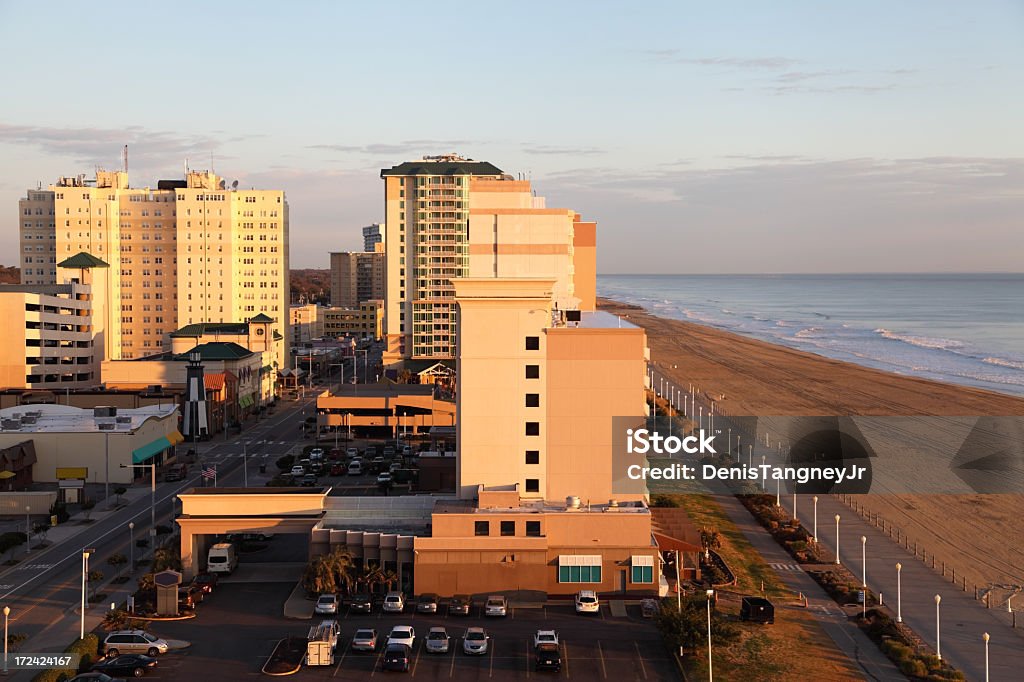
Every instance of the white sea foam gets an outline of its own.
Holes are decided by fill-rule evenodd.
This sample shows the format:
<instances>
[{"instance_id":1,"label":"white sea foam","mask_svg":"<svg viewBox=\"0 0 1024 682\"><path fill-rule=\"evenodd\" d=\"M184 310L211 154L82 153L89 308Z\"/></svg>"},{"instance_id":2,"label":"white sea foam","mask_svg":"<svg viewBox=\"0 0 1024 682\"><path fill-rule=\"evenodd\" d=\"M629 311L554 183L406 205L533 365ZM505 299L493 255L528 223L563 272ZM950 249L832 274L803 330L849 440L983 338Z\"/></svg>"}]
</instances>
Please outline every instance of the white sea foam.
<instances>
[{"instance_id":1,"label":"white sea foam","mask_svg":"<svg viewBox=\"0 0 1024 682\"><path fill-rule=\"evenodd\" d=\"M874 329L874 332L888 339L898 341L923 348L939 350L954 350L964 348L964 343L955 339L936 338L906 334L895 332L882 328Z\"/></svg>"},{"instance_id":2,"label":"white sea foam","mask_svg":"<svg viewBox=\"0 0 1024 682\"><path fill-rule=\"evenodd\" d=\"M985 357L982 361L987 364L1015 369L1024 370L1024 362L995 357Z\"/></svg>"}]
</instances>

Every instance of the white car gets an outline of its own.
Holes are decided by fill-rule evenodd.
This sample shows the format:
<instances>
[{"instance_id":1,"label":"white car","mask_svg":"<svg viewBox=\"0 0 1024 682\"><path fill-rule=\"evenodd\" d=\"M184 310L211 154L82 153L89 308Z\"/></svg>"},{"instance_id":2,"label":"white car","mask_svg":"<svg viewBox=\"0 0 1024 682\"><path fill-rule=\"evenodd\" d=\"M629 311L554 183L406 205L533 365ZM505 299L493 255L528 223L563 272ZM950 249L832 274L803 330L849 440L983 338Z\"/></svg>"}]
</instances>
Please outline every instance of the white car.
<instances>
[{"instance_id":1,"label":"white car","mask_svg":"<svg viewBox=\"0 0 1024 682\"><path fill-rule=\"evenodd\" d=\"M436 627L431 627L425 641L425 648L428 653L448 653L450 638L444 627Z\"/></svg>"},{"instance_id":2,"label":"white car","mask_svg":"<svg viewBox=\"0 0 1024 682\"><path fill-rule=\"evenodd\" d=\"M332 594L324 594L319 596L314 609L315 613L319 615L335 615L338 611L338 599L336 595Z\"/></svg>"},{"instance_id":3,"label":"white car","mask_svg":"<svg viewBox=\"0 0 1024 682\"><path fill-rule=\"evenodd\" d=\"M483 628L477 627L470 627L467 631L463 639L463 653L471 655L482 655L487 653L488 647L489 637L485 632Z\"/></svg>"},{"instance_id":4,"label":"white car","mask_svg":"<svg viewBox=\"0 0 1024 682\"><path fill-rule=\"evenodd\" d=\"M383 612L400 613L404 611L404 596L399 592L388 592L385 596L382 606Z\"/></svg>"},{"instance_id":5,"label":"white car","mask_svg":"<svg viewBox=\"0 0 1024 682\"><path fill-rule=\"evenodd\" d=\"M387 485L393 483L393 478L391 473L383 472L378 475L377 480L377 485Z\"/></svg>"},{"instance_id":6,"label":"white car","mask_svg":"<svg viewBox=\"0 0 1024 682\"><path fill-rule=\"evenodd\" d=\"M540 647L542 645L549 644L557 647L559 643L559 638L557 632L554 630L539 630L534 634L533 643L534 648Z\"/></svg>"},{"instance_id":7,"label":"white car","mask_svg":"<svg viewBox=\"0 0 1024 682\"><path fill-rule=\"evenodd\" d=\"M305 468L300 465L294 465L291 469L291 475L294 477L300 477L305 475Z\"/></svg>"},{"instance_id":8,"label":"white car","mask_svg":"<svg viewBox=\"0 0 1024 682\"><path fill-rule=\"evenodd\" d=\"M488 597L485 605L484 616L498 616L503 617L507 615L507 602L505 596L493 595Z\"/></svg>"},{"instance_id":9,"label":"white car","mask_svg":"<svg viewBox=\"0 0 1024 682\"><path fill-rule=\"evenodd\" d=\"M347 449L347 458L352 459L358 457L359 453L358 449L355 447L351 447Z\"/></svg>"},{"instance_id":10,"label":"white car","mask_svg":"<svg viewBox=\"0 0 1024 682\"><path fill-rule=\"evenodd\" d=\"M575 609L577 613L599 613L600 609L600 603L595 591L591 590L580 590L575 597Z\"/></svg>"},{"instance_id":11,"label":"white car","mask_svg":"<svg viewBox=\"0 0 1024 682\"><path fill-rule=\"evenodd\" d=\"M404 644L413 649L416 636L413 626L399 625L393 627L386 641L386 645L397 644Z\"/></svg>"}]
</instances>

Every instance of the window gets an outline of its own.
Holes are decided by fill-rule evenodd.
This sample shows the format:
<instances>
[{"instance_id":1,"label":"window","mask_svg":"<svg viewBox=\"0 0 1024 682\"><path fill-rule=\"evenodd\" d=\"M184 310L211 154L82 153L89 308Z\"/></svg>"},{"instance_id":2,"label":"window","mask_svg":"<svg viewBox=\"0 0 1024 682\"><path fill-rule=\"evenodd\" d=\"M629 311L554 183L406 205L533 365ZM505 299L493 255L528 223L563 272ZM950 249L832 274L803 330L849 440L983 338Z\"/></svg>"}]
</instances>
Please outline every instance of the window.
<instances>
[{"instance_id":1,"label":"window","mask_svg":"<svg viewBox=\"0 0 1024 682\"><path fill-rule=\"evenodd\" d=\"M539 337L535 336L527 336L525 339L525 350L539 350Z\"/></svg>"},{"instance_id":2,"label":"window","mask_svg":"<svg viewBox=\"0 0 1024 682\"><path fill-rule=\"evenodd\" d=\"M539 422L526 422L525 427L525 435L530 436L540 436L540 426Z\"/></svg>"},{"instance_id":3,"label":"window","mask_svg":"<svg viewBox=\"0 0 1024 682\"><path fill-rule=\"evenodd\" d=\"M539 365L526 365L525 370L525 375L526 379L540 379L540 369Z\"/></svg>"},{"instance_id":4,"label":"window","mask_svg":"<svg viewBox=\"0 0 1024 682\"><path fill-rule=\"evenodd\" d=\"M515 521L500 521L500 532L501 536L515 536Z\"/></svg>"},{"instance_id":5,"label":"window","mask_svg":"<svg viewBox=\"0 0 1024 682\"><path fill-rule=\"evenodd\" d=\"M631 557L631 582L641 584L649 584L653 583L653 556L647 555L635 555Z\"/></svg>"},{"instance_id":6,"label":"window","mask_svg":"<svg viewBox=\"0 0 1024 682\"><path fill-rule=\"evenodd\" d=\"M539 454L540 454L538 450L527 450L525 454L525 464L539 464Z\"/></svg>"},{"instance_id":7,"label":"window","mask_svg":"<svg viewBox=\"0 0 1024 682\"><path fill-rule=\"evenodd\" d=\"M489 521L475 521L475 536L489 536Z\"/></svg>"},{"instance_id":8,"label":"window","mask_svg":"<svg viewBox=\"0 0 1024 682\"><path fill-rule=\"evenodd\" d=\"M558 583L602 583L602 555L559 555L558 578Z\"/></svg>"},{"instance_id":9,"label":"window","mask_svg":"<svg viewBox=\"0 0 1024 682\"><path fill-rule=\"evenodd\" d=\"M539 407L540 399L539 394L531 393L525 395L525 407Z\"/></svg>"},{"instance_id":10,"label":"window","mask_svg":"<svg viewBox=\"0 0 1024 682\"><path fill-rule=\"evenodd\" d=\"M541 537L541 521L526 521L526 535L529 537Z\"/></svg>"},{"instance_id":11,"label":"window","mask_svg":"<svg viewBox=\"0 0 1024 682\"><path fill-rule=\"evenodd\" d=\"M528 493L539 493L539 479L525 479L525 491Z\"/></svg>"}]
</instances>

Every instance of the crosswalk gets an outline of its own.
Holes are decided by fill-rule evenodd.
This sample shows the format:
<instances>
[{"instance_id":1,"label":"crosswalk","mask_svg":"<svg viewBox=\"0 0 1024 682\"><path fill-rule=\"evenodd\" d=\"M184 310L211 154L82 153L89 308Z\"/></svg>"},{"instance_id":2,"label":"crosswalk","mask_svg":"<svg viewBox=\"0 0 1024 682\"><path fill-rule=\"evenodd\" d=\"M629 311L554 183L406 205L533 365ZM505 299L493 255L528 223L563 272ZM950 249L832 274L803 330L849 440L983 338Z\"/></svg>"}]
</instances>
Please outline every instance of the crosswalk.
<instances>
[{"instance_id":1,"label":"crosswalk","mask_svg":"<svg viewBox=\"0 0 1024 682\"><path fill-rule=\"evenodd\" d=\"M792 563L770 563L769 566L777 571L802 572L803 570L798 564Z\"/></svg>"}]
</instances>

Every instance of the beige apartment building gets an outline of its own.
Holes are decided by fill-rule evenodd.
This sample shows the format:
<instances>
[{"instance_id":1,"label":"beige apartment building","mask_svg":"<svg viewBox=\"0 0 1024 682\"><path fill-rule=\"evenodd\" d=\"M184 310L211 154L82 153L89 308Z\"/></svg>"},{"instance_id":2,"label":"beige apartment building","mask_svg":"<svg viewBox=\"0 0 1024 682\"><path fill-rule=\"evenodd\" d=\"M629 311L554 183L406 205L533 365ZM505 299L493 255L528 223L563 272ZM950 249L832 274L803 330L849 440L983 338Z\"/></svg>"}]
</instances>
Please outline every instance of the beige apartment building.
<instances>
[{"instance_id":1,"label":"beige apartment building","mask_svg":"<svg viewBox=\"0 0 1024 682\"><path fill-rule=\"evenodd\" d=\"M294 304L289 307L289 342L294 346L309 342L324 336L324 319L321 313L322 307L315 304L294 305Z\"/></svg>"},{"instance_id":2,"label":"beige apartment building","mask_svg":"<svg viewBox=\"0 0 1024 682\"><path fill-rule=\"evenodd\" d=\"M87 253L79 253L56 265L60 284L32 284L0 285L0 315L7 325L6 332L0 336L0 388L33 388L59 391L97 386L101 383L101 362L110 355L112 343L109 332L117 326L111 318L111 309L107 306L111 275L108 264Z\"/></svg>"},{"instance_id":3,"label":"beige apartment building","mask_svg":"<svg viewBox=\"0 0 1024 682\"><path fill-rule=\"evenodd\" d=\"M331 306L351 309L358 307L361 302L369 300L382 300L385 294L385 254L382 250L374 252L334 252L330 253L331 275Z\"/></svg>"},{"instance_id":4,"label":"beige apartment building","mask_svg":"<svg viewBox=\"0 0 1024 682\"><path fill-rule=\"evenodd\" d=\"M383 333L383 299L361 301L356 308L331 307L327 308L321 308L320 314L323 319L323 335L327 337L349 336L362 338L367 337L377 340L381 340Z\"/></svg>"},{"instance_id":5,"label":"beige apartment building","mask_svg":"<svg viewBox=\"0 0 1024 682\"><path fill-rule=\"evenodd\" d=\"M97 171L94 181L81 176L63 177L46 190L30 190L19 203L23 284L57 284L56 262L85 251L109 263L114 274L109 292L117 324L109 331L110 357L129 359L164 351L169 332L193 323L247 319L262 313L272 317L276 333L285 338L289 295L288 207L283 191L227 189L225 181L210 171L188 171L184 180L160 181L156 187L130 187L126 171Z\"/></svg>"},{"instance_id":6,"label":"beige apartment building","mask_svg":"<svg viewBox=\"0 0 1024 682\"><path fill-rule=\"evenodd\" d=\"M385 184L386 263L385 328L387 343L384 359L386 366L407 360L450 359L455 357L456 324L453 279L463 277L552 277L554 305L562 309L594 310L596 224L585 222L571 209L547 208L544 198L535 196L529 181L515 179L488 162L478 162L451 155L403 163L380 172Z\"/></svg>"}]
</instances>

